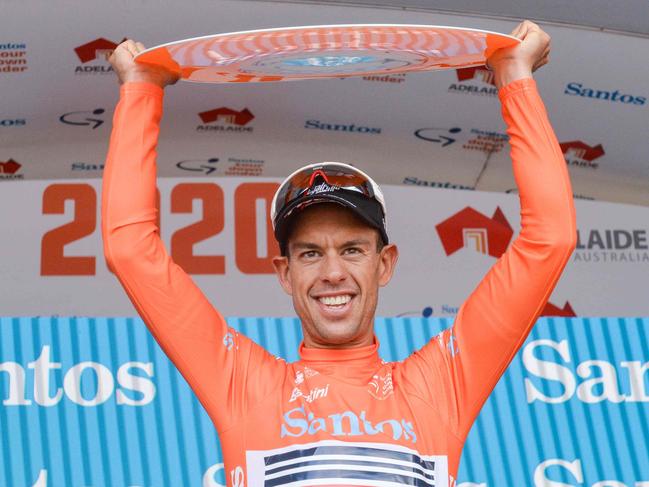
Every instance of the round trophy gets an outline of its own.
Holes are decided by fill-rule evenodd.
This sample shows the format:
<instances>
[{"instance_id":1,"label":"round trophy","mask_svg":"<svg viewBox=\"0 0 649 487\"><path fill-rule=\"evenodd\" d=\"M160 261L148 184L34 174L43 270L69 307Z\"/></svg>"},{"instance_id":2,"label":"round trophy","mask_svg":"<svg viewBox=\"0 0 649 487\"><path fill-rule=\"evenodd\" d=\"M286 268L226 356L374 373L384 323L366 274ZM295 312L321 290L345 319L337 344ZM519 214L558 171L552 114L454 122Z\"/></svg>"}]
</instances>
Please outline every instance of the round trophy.
<instances>
[{"instance_id":1,"label":"round trophy","mask_svg":"<svg viewBox=\"0 0 649 487\"><path fill-rule=\"evenodd\" d=\"M497 49L514 46L521 41L509 35L475 29L427 25L377 24L306 26L257 30L218 34L176 41L149 48L136 56L136 62L158 65L178 73L182 80L206 83L270 82L324 78L335 78L409 72L464 68L484 65L487 58Z\"/></svg>"}]
</instances>

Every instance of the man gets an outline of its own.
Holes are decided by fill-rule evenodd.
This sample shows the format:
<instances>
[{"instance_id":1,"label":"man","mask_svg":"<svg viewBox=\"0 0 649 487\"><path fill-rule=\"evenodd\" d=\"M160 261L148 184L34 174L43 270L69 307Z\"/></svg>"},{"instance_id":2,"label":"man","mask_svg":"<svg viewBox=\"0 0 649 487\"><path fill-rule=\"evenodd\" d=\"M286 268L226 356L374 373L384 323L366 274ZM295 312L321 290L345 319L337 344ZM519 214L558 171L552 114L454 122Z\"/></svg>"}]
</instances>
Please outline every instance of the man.
<instances>
[{"instance_id":1,"label":"man","mask_svg":"<svg viewBox=\"0 0 649 487\"><path fill-rule=\"evenodd\" d=\"M109 263L153 335L189 383L215 424L222 444L228 484L236 486L321 485L376 486L410 485L444 487L454 485L463 443L478 412L537 319L575 245L576 231L571 189L566 166L530 73L548 61L549 37L533 23L525 21L512 32L523 41L519 46L494 53L488 62L494 73L510 137L512 158L521 201L521 233L459 310L455 323L402 363L384 363L378 356L373 323L379 288L390 281L397 259L397 247L389 242L384 223L385 210L380 190L368 176L350 166L324 163L302 168L285 180L273 201L272 218L283 254L273 259L279 282L292 299L303 328L304 340L300 348L301 360L290 365L277 358L230 328L186 274L167 255L156 227L155 192L155 156L164 87L176 81L175 74L133 63L133 57L144 46L127 40L110 57L122 85L104 175L102 210L105 253Z\"/></svg>"}]
</instances>

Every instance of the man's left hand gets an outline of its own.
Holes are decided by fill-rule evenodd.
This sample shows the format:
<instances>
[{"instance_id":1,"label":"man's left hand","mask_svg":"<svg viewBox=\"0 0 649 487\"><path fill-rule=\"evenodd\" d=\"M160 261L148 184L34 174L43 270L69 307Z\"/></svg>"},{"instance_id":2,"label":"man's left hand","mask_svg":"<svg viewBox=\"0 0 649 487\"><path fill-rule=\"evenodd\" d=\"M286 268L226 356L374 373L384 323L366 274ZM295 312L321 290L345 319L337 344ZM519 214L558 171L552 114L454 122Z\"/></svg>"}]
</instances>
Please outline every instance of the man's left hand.
<instances>
[{"instance_id":1,"label":"man's left hand","mask_svg":"<svg viewBox=\"0 0 649 487\"><path fill-rule=\"evenodd\" d=\"M535 23L525 20L512 31L511 35L521 40L518 46L500 49L490 56L486 64L494 71L496 84L499 88L517 79L531 77L533 72L542 66L548 63L550 51L550 36Z\"/></svg>"}]
</instances>

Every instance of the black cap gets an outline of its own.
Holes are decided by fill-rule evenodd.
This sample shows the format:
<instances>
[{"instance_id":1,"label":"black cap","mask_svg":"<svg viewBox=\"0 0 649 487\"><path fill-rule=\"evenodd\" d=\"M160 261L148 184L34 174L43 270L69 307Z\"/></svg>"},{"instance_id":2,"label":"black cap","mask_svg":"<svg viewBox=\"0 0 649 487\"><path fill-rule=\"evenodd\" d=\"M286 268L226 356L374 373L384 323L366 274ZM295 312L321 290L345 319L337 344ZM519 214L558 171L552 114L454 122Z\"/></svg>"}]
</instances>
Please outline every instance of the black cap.
<instances>
[{"instance_id":1,"label":"black cap","mask_svg":"<svg viewBox=\"0 0 649 487\"><path fill-rule=\"evenodd\" d=\"M385 217L382 206L376 199L368 197L359 192L339 187L334 185L330 185L321 178L316 178L312 187L306 194L286 205L276 217L274 233L279 244L282 255L286 255L287 240L293 219L298 214L307 207L319 203L335 203L349 209L370 226L378 230L384 244L389 244L385 222Z\"/></svg>"}]
</instances>

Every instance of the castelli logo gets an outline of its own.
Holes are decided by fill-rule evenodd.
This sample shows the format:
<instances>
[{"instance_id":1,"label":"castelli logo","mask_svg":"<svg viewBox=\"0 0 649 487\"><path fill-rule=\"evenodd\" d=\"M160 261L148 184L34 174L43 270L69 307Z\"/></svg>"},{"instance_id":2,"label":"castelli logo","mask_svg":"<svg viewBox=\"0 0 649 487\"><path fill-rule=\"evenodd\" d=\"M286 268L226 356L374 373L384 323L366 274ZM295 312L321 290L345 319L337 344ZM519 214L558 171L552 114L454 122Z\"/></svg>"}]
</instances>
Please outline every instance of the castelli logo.
<instances>
[{"instance_id":1,"label":"castelli logo","mask_svg":"<svg viewBox=\"0 0 649 487\"><path fill-rule=\"evenodd\" d=\"M448 256L465 247L471 248L481 253L497 258L503 254L510 242L513 235L513 229L506 219L501 209L497 207L491 219L471 207L467 207L435 226L445 251Z\"/></svg>"}]
</instances>

